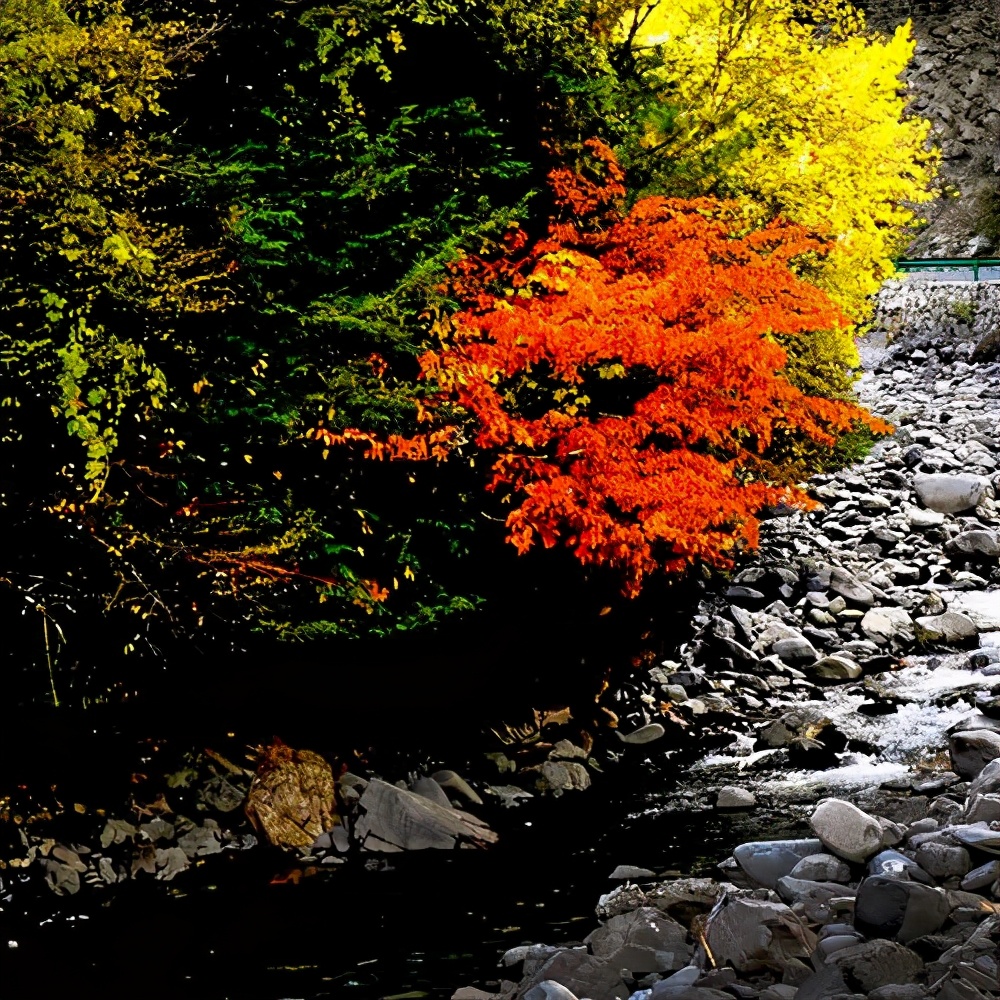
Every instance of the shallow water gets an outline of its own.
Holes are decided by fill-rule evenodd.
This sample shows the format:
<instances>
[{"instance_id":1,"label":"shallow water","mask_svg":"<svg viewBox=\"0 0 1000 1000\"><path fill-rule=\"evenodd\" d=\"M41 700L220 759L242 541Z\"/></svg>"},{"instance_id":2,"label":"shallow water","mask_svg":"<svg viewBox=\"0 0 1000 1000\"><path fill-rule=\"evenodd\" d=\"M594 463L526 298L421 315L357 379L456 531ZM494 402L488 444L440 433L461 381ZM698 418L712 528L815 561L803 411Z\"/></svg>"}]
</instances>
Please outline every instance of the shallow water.
<instances>
[{"instance_id":1,"label":"shallow water","mask_svg":"<svg viewBox=\"0 0 1000 1000\"><path fill-rule=\"evenodd\" d=\"M139 879L116 888L112 895L84 891L75 897L17 896L0 914L0 939L18 943L0 956L7 996L36 995L41 985L53 996L71 988L115 997L134 990L147 997L308 998L316 997L381 998L412 992L447 998L456 988L500 979L497 961L505 949L527 942L561 943L583 937L597 925L593 910L599 894L614 887L608 876L619 862L684 874L708 874L747 833L747 822L774 824L773 818L656 812L663 775L642 783L611 774L590 793L531 803L493 816L502 840L490 851L425 852L405 855L351 857L348 863L293 882L272 883L295 869L285 856L263 850L219 855L169 884Z\"/></svg>"}]
</instances>

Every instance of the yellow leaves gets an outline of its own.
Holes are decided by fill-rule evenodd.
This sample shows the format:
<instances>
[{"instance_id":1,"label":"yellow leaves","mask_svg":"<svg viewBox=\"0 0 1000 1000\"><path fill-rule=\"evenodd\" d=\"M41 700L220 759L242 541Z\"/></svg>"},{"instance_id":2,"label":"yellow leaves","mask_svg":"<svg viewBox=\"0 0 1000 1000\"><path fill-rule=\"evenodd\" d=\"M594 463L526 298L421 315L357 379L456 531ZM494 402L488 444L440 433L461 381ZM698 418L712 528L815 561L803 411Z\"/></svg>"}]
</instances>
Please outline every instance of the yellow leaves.
<instances>
[{"instance_id":1,"label":"yellow leaves","mask_svg":"<svg viewBox=\"0 0 1000 1000\"><path fill-rule=\"evenodd\" d=\"M799 18L794 0L699 0L682 4L658 4L642 27L636 44L659 46L643 55L666 102L677 111L672 117L649 119L647 141L665 161L688 164L678 171L689 187L744 197L754 208L758 224L777 212L812 230L825 233L834 241L829 257L816 267L816 280L855 321L866 315L868 297L887 275L886 261L898 252L915 217L913 206L929 200L928 187L936 168L936 156L926 151L930 124L907 111L898 80L914 49L907 25L888 39L861 33L863 18L849 7L825 0L810 5L808 19Z\"/></svg>"}]
</instances>

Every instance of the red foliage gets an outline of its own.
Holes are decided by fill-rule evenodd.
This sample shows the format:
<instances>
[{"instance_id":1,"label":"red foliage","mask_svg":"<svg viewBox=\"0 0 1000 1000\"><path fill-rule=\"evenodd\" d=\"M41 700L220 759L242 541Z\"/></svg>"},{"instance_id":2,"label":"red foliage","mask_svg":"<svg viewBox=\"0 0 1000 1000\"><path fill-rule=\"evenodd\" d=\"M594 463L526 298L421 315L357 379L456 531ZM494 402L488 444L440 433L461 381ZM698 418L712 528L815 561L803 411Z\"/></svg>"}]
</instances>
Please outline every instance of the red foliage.
<instances>
[{"instance_id":1,"label":"red foliage","mask_svg":"<svg viewBox=\"0 0 1000 1000\"><path fill-rule=\"evenodd\" d=\"M443 347L422 357L423 373L441 384L443 400L458 404L476 418L478 447L495 456L491 486L515 504L507 520L511 540L523 553L539 538L545 546L566 543L582 563L608 564L623 571L626 593L636 595L646 574L657 569L675 571L696 560L729 566L735 548L757 544L757 512L780 501L805 506L809 501L766 460L765 452L778 428L825 443L860 421L880 431L887 427L856 406L804 395L780 375L787 355L771 336L827 329L847 323L826 295L794 276L788 262L821 246L802 229L778 220L758 232L743 233L737 208L710 200L643 199L624 217L614 210L623 192L620 172L608 147L590 143L598 181L557 169L551 176L559 211L546 240L529 247L522 233L511 238L507 256L496 262L470 258L456 270L452 289L468 303Z\"/></svg>"}]
</instances>

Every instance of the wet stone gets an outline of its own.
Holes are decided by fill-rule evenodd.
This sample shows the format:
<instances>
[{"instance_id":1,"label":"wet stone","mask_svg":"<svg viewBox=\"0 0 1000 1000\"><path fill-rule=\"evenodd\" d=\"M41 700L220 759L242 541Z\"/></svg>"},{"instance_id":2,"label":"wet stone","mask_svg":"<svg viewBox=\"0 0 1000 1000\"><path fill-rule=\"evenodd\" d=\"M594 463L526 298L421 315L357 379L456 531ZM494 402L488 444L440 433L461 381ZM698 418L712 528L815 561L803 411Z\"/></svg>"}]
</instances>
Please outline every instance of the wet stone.
<instances>
[{"instance_id":1,"label":"wet stone","mask_svg":"<svg viewBox=\"0 0 1000 1000\"><path fill-rule=\"evenodd\" d=\"M1000 860L994 860L982 865L968 873L961 883L961 890L969 892L978 892L989 887L1000 878Z\"/></svg>"},{"instance_id":2,"label":"wet stone","mask_svg":"<svg viewBox=\"0 0 1000 1000\"><path fill-rule=\"evenodd\" d=\"M927 884L931 884L932 880L927 872L922 869L916 861L894 850L887 850L881 852L870 861L868 867L868 874L907 881L913 880Z\"/></svg>"},{"instance_id":3,"label":"wet stone","mask_svg":"<svg viewBox=\"0 0 1000 1000\"><path fill-rule=\"evenodd\" d=\"M821 853L808 856L799 861L789 874L791 878L822 882L849 882L851 875L850 867L842 860L830 854Z\"/></svg>"},{"instance_id":4,"label":"wet stone","mask_svg":"<svg viewBox=\"0 0 1000 1000\"><path fill-rule=\"evenodd\" d=\"M969 853L965 848L937 843L928 843L920 846L915 853L915 859L921 868L936 878L940 879L965 875L971 868Z\"/></svg>"},{"instance_id":5,"label":"wet stone","mask_svg":"<svg viewBox=\"0 0 1000 1000\"><path fill-rule=\"evenodd\" d=\"M986 729L955 732L950 739L950 751L953 769L961 776L967 778L975 778L990 761L1000 758L1000 734Z\"/></svg>"},{"instance_id":6,"label":"wet stone","mask_svg":"<svg viewBox=\"0 0 1000 1000\"><path fill-rule=\"evenodd\" d=\"M947 918L950 909L945 894L940 890L911 881L902 881L881 876L870 876L862 881L858 889L855 907L855 926L869 937L895 938L904 943L937 931Z\"/></svg>"},{"instance_id":7,"label":"wet stone","mask_svg":"<svg viewBox=\"0 0 1000 1000\"><path fill-rule=\"evenodd\" d=\"M985 824L979 825L959 825L950 829L951 836L965 845L980 851L995 854L1000 854L1000 830L993 830Z\"/></svg>"},{"instance_id":8,"label":"wet stone","mask_svg":"<svg viewBox=\"0 0 1000 1000\"><path fill-rule=\"evenodd\" d=\"M650 743L663 737L666 731L663 725L659 723L651 723L633 731L627 734L618 733L619 737L623 743L638 745Z\"/></svg>"},{"instance_id":9,"label":"wet stone","mask_svg":"<svg viewBox=\"0 0 1000 1000\"><path fill-rule=\"evenodd\" d=\"M894 941L878 939L858 943L835 952L827 962L838 967L849 987L864 993L890 984L897 985L911 983L917 979L924 967L924 963L916 952Z\"/></svg>"},{"instance_id":10,"label":"wet stone","mask_svg":"<svg viewBox=\"0 0 1000 1000\"><path fill-rule=\"evenodd\" d=\"M735 849L734 856L742 871L759 885L774 889L779 879L789 874L799 861L806 857L822 852L823 844L817 839L766 841L744 843Z\"/></svg>"}]
</instances>

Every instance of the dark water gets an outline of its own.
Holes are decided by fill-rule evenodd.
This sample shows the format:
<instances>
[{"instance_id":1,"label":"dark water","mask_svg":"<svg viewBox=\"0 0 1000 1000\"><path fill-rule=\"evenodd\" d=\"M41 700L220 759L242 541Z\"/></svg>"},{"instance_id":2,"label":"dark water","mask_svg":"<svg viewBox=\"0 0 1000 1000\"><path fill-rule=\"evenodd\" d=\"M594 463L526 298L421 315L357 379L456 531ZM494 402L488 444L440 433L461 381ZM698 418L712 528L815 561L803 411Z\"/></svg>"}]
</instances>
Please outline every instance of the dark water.
<instances>
[{"instance_id":1,"label":"dark water","mask_svg":"<svg viewBox=\"0 0 1000 1000\"><path fill-rule=\"evenodd\" d=\"M0 871L0 998L61 995L220 998L386 998L411 993L445 998L462 985L488 986L503 975L496 965L504 950L524 942L580 940L595 927L594 905L620 862L683 874L708 873L740 837L725 818L660 813L656 803L683 775L682 765L646 764L646 749L636 746L595 778L594 788L505 810L489 802L479 812L501 835L493 849L383 856L359 855L293 882L294 860L263 848L212 856L168 884L141 877L105 891L86 887L74 897L56 897L45 888L35 865L29 885L17 870ZM517 621L456 623L445 633L371 645L334 645L298 650L267 644L216 660L193 649L152 670L58 677L69 707L44 705L45 680L34 665L15 676L21 692L0 733L0 793L22 786L69 801L121 810L134 771L175 766L185 751L211 746L235 759L249 746L278 734L290 745L316 749L336 761L361 753L369 769L394 781L411 771L450 766L474 779L502 781L484 760L483 751L501 749L489 727L529 719L533 709L569 704L578 728L593 731L601 712L594 698L606 678L626 678L636 654L684 638L670 629L689 618L688 600L658 608L659 637L652 640L644 607L603 617L591 607L564 605L560 615L539 600L528 601Z\"/></svg>"},{"instance_id":2,"label":"dark water","mask_svg":"<svg viewBox=\"0 0 1000 1000\"><path fill-rule=\"evenodd\" d=\"M378 859L358 856L346 864L291 883L272 884L275 874L288 874L288 860L263 850L215 856L169 885L136 879L104 897L89 891L72 898L32 897L28 904L5 905L0 918L0 938L18 943L0 954L4 997L59 996L65 989L96 996L259 998L383 998L412 992L445 998L462 985L487 986L502 976L496 962L505 949L526 942L564 943L582 938L597 925L593 912L598 895L614 886L607 877L618 862L682 874L708 874L745 833L724 816L656 814L654 790L612 774L589 793L530 803L495 819L502 841L490 851L426 852Z\"/></svg>"}]
</instances>

